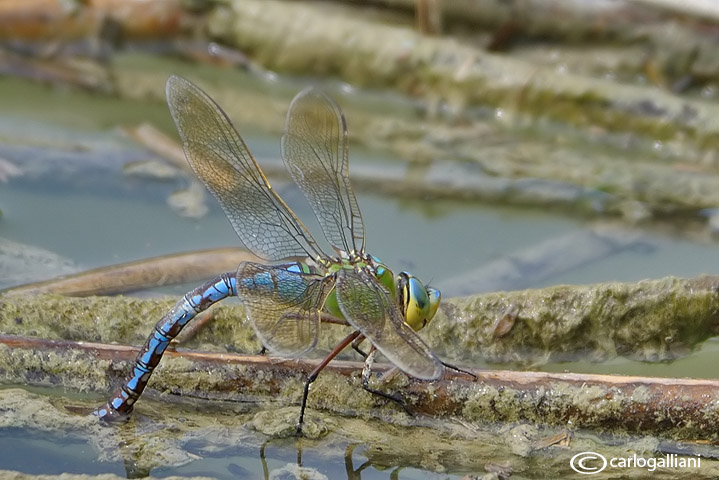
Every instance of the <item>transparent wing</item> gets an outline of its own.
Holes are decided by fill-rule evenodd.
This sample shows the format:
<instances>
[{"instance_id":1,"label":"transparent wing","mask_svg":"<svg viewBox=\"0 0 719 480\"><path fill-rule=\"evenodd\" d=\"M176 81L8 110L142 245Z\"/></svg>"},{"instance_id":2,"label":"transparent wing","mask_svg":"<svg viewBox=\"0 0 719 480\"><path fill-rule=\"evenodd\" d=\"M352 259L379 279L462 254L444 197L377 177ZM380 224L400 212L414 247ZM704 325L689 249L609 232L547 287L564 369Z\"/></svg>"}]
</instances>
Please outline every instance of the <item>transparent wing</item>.
<instances>
[{"instance_id":1,"label":"transparent wing","mask_svg":"<svg viewBox=\"0 0 719 480\"><path fill-rule=\"evenodd\" d=\"M361 214L349 180L348 137L346 123L340 107L331 99L319 91L312 89L306 89L298 94L292 102L288 111L282 143L282 154L285 164L294 180L303 192L311 205L327 240L337 252L343 251L349 253L363 251L365 234Z\"/></svg>"},{"instance_id":2,"label":"transparent wing","mask_svg":"<svg viewBox=\"0 0 719 480\"><path fill-rule=\"evenodd\" d=\"M442 371L441 362L424 342L404 321L398 308L392 300L389 292L368 273L351 269L340 269L337 273L336 289L338 304L347 321L369 339L375 347L394 364L406 373L420 379L430 380L438 378Z\"/></svg>"},{"instance_id":3,"label":"transparent wing","mask_svg":"<svg viewBox=\"0 0 719 480\"><path fill-rule=\"evenodd\" d=\"M243 303L249 320L265 347L278 354L293 356L299 355L311 349L316 345L320 318L320 311L331 288L331 278L320 275L291 272L287 270L285 265L272 266L248 262L239 265L237 276L237 295Z\"/></svg>"},{"instance_id":4,"label":"transparent wing","mask_svg":"<svg viewBox=\"0 0 719 480\"><path fill-rule=\"evenodd\" d=\"M178 76L171 76L167 81L166 94L169 107L183 143L187 159L195 172L219 202L233 227L246 247L259 257L268 260L277 260L290 257L316 257L322 254L315 241L302 223L272 189L247 147L227 116L215 102L197 86Z\"/></svg>"}]
</instances>

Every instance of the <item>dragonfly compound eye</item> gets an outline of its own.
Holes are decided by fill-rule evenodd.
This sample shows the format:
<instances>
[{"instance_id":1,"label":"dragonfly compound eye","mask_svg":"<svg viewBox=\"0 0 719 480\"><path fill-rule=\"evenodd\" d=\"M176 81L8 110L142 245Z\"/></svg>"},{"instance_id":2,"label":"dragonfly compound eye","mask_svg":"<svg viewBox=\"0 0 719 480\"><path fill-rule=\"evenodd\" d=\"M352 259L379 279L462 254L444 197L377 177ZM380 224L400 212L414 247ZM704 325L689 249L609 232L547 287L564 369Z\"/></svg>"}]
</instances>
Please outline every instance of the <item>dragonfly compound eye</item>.
<instances>
[{"instance_id":1,"label":"dragonfly compound eye","mask_svg":"<svg viewBox=\"0 0 719 480\"><path fill-rule=\"evenodd\" d=\"M421 330L429 322L436 312L439 302L439 291L432 289L428 289L417 279L411 275L405 272L401 272L397 278L397 284L398 302L406 323L416 331Z\"/></svg>"}]
</instances>

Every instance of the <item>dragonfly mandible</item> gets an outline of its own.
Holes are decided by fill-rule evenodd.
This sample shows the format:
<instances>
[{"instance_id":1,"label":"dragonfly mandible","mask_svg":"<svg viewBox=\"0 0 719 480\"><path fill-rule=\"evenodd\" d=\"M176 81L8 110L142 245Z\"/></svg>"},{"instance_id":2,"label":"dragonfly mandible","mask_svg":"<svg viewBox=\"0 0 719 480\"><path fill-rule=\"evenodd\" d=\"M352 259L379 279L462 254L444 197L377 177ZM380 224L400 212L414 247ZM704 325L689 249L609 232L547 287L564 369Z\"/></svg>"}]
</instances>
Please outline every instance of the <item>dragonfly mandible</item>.
<instances>
[{"instance_id":1,"label":"dragonfly mandible","mask_svg":"<svg viewBox=\"0 0 719 480\"><path fill-rule=\"evenodd\" d=\"M182 141L187 159L194 171L218 201L243 244L257 256L274 264L242 262L236 272L225 273L187 293L156 325L138 354L134 365L121 388L94 414L106 420L127 419L168 345L197 314L226 297L237 296L243 304L249 321L265 347L274 353L287 356L299 356L316 346L322 315L328 315L355 329L306 377L297 431L301 431L309 388L323 367L346 346L367 339L373 345L365 365L371 365L376 350L407 374L419 379L432 380L440 376L444 365L416 332L434 317L440 302L440 291L425 286L417 279L404 271L396 275L376 257L365 253L365 232L362 217L349 178L348 135L345 118L338 104L320 91L310 88L299 93L290 104L281 143L282 156L287 169L309 202L334 253L330 255L322 251L306 227L272 188L242 139L223 110L201 88L178 76L170 76L166 86L167 102Z\"/></svg>"}]
</instances>

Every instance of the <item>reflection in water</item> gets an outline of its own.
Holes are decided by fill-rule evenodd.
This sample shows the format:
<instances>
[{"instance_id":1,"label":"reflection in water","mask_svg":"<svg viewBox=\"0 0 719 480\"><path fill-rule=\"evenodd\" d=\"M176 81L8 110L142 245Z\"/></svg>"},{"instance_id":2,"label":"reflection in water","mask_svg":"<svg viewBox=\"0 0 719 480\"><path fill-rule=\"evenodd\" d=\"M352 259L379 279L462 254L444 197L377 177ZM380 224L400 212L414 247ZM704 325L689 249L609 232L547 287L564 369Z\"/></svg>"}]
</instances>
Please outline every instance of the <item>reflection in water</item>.
<instances>
[{"instance_id":1,"label":"reflection in water","mask_svg":"<svg viewBox=\"0 0 719 480\"><path fill-rule=\"evenodd\" d=\"M297 456L296 463L287 463L282 467L270 470L266 453L267 448L273 443L280 442L285 450L290 448L287 439L270 439L263 443L260 449L260 458L262 465L264 480L274 480L288 478L299 478L311 480L328 479L326 475L311 467L304 466L302 458L303 450L303 438L293 438ZM405 467L400 465L382 466L378 468L371 460L365 459L356 469L354 466L353 457L356 448L363 445L359 443L350 443L345 447L344 459L345 474L342 478L349 480L362 480L362 473L372 467L378 470L386 470L391 468L389 479L397 479L400 471ZM327 459L318 461L322 464L328 465ZM331 478L340 478L338 475Z\"/></svg>"}]
</instances>

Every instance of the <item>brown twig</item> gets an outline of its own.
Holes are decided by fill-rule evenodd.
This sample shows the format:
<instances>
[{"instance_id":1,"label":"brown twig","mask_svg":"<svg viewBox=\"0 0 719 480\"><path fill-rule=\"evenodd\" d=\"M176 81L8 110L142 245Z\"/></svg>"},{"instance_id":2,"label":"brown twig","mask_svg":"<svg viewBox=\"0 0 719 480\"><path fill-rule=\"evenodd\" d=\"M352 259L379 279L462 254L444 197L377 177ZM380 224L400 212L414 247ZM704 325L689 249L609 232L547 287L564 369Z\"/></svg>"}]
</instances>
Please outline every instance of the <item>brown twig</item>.
<instances>
[{"instance_id":1,"label":"brown twig","mask_svg":"<svg viewBox=\"0 0 719 480\"><path fill-rule=\"evenodd\" d=\"M21 295L47 293L53 293L69 296L108 295L173 284L203 280L225 271L234 271L241 261L258 261L257 257L243 249L235 248L219 248L175 254L95 269L42 282L33 283L8 289L3 293L11 295Z\"/></svg>"}]
</instances>

